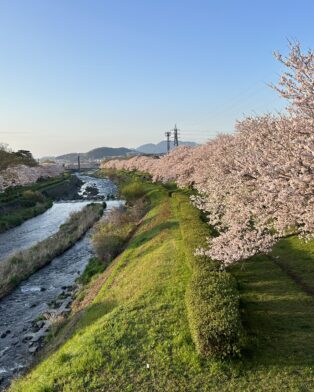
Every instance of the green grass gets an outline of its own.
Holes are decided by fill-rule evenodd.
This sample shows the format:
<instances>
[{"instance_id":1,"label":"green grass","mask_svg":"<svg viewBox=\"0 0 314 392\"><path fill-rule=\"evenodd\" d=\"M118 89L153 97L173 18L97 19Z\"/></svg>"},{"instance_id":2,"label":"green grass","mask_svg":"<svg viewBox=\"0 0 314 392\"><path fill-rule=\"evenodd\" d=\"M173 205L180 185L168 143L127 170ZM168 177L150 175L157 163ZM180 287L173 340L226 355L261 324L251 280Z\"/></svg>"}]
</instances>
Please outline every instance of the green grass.
<instances>
[{"instance_id":1,"label":"green grass","mask_svg":"<svg viewBox=\"0 0 314 392\"><path fill-rule=\"evenodd\" d=\"M128 247L116 261L111 273L92 303L78 316L73 315L74 330L64 328L61 333L66 341L62 346L51 350L50 355L26 376L12 386L11 391L33 392L72 391L188 391L312 391L314 387L314 301L279 267L267 257L256 257L234 266L230 269L238 281L241 299L241 312L248 339L242 360L224 361L200 358L197 354L191 337L185 304L186 290L190 280L192 267L191 263L192 247L203 241L207 226L199 219L199 224L195 224L195 217L199 218L199 214L195 209L180 209L178 203L188 203L188 198L169 197L167 190L159 185L144 184L151 203L151 209Z\"/></svg>"},{"instance_id":2,"label":"green grass","mask_svg":"<svg viewBox=\"0 0 314 392\"><path fill-rule=\"evenodd\" d=\"M127 185L123 186L121 190L120 189L121 194L126 200L131 201L135 200L145 195L145 189L143 185L139 182L134 182Z\"/></svg>"},{"instance_id":3,"label":"green grass","mask_svg":"<svg viewBox=\"0 0 314 392\"><path fill-rule=\"evenodd\" d=\"M314 241L305 241L295 236L293 236L280 240L273 249L272 254L275 258L277 262L289 272L291 272L300 283L306 286L314 295Z\"/></svg>"},{"instance_id":4,"label":"green grass","mask_svg":"<svg viewBox=\"0 0 314 392\"><path fill-rule=\"evenodd\" d=\"M90 259L88 264L84 270L82 274L78 279L78 282L84 285L86 285L91 282L91 281L94 277L102 272L106 269L107 265L108 264L101 260L96 257L94 257Z\"/></svg>"}]
</instances>

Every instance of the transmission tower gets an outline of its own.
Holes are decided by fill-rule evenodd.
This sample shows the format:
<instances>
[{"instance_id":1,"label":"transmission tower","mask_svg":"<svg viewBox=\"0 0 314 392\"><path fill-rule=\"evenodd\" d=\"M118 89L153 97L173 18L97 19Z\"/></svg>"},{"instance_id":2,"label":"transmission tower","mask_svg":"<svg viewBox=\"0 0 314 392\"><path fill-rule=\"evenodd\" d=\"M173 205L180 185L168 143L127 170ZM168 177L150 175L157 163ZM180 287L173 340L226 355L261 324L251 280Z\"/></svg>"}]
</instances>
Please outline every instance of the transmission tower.
<instances>
[{"instance_id":1,"label":"transmission tower","mask_svg":"<svg viewBox=\"0 0 314 392\"><path fill-rule=\"evenodd\" d=\"M77 157L78 165L78 172L82 171L81 170L80 158L80 154L79 153Z\"/></svg>"},{"instance_id":2,"label":"transmission tower","mask_svg":"<svg viewBox=\"0 0 314 392\"><path fill-rule=\"evenodd\" d=\"M166 133L165 131L165 135L167 140L167 153L169 153L170 149L170 143L171 131L167 131Z\"/></svg>"},{"instance_id":3,"label":"transmission tower","mask_svg":"<svg viewBox=\"0 0 314 392\"><path fill-rule=\"evenodd\" d=\"M174 145L176 148L179 144L178 136L179 132L176 125L175 126L173 130L174 140Z\"/></svg>"}]
</instances>

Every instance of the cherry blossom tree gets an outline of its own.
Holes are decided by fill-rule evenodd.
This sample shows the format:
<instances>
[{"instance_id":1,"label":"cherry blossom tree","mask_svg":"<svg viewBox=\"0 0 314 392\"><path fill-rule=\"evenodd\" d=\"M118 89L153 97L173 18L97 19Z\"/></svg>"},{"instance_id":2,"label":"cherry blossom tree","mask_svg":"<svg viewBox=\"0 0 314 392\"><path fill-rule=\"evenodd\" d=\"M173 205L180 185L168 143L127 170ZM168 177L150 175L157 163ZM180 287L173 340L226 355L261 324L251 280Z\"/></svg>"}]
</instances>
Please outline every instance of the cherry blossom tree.
<instances>
[{"instance_id":1,"label":"cherry blossom tree","mask_svg":"<svg viewBox=\"0 0 314 392\"><path fill-rule=\"evenodd\" d=\"M160 159L149 157L135 157L131 159L110 161L104 166L120 169L145 171L150 173L155 181L164 181L175 180L180 187L193 186L199 193L192 199L196 206L207 213L209 222L218 230L219 236L208 240L208 247L197 251L219 261L225 265L258 253L268 252L278 239L292 232L305 237L313 236L314 231L314 54L310 51L303 54L298 43L290 46L290 54L286 57L276 54L277 59L288 69L280 78L279 85L274 87L284 99L288 99L289 105L285 114L249 117L237 123L234 135L219 135L205 144L194 148L178 147Z\"/></svg>"}]
</instances>

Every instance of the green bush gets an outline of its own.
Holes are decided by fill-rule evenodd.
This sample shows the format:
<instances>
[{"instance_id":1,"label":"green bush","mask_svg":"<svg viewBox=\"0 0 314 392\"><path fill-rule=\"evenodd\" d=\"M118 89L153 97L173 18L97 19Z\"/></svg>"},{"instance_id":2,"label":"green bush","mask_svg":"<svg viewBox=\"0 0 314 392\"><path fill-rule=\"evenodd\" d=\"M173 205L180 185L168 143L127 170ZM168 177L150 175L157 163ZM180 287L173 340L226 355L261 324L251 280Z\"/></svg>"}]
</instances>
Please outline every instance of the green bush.
<instances>
[{"instance_id":1,"label":"green bush","mask_svg":"<svg viewBox=\"0 0 314 392\"><path fill-rule=\"evenodd\" d=\"M205 256L195 256L195 248L206 246L206 237L210 237L213 233L209 225L200 219L200 212L191 204L187 195L175 192L172 196L179 212L181 232L185 246L186 253L190 261L190 265L192 272L192 276L186 294L186 299L190 328L193 340L199 353L203 356L216 355L222 357L238 354L242 344L243 331L241 321L239 305L239 297L236 282L232 275L226 272L219 272L220 265L216 262Z\"/></svg>"},{"instance_id":2,"label":"green bush","mask_svg":"<svg viewBox=\"0 0 314 392\"><path fill-rule=\"evenodd\" d=\"M142 197L145 195L145 190L143 186L143 185L138 182L133 182L121 188L121 192L122 196L126 198L126 200L131 201L133 201Z\"/></svg>"},{"instance_id":3,"label":"green bush","mask_svg":"<svg viewBox=\"0 0 314 392\"><path fill-rule=\"evenodd\" d=\"M108 261L112 260L121 250L125 240L123 236L112 233L107 233L101 232L93 237L93 243L96 253L99 258L103 260Z\"/></svg>"},{"instance_id":4,"label":"green bush","mask_svg":"<svg viewBox=\"0 0 314 392\"><path fill-rule=\"evenodd\" d=\"M23 199L32 201L36 203L41 203L45 201L45 198L39 191L27 190L22 193L22 197Z\"/></svg>"},{"instance_id":5,"label":"green bush","mask_svg":"<svg viewBox=\"0 0 314 392\"><path fill-rule=\"evenodd\" d=\"M92 277L104 271L108 264L98 258L94 257L89 260L89 261L82 275L78 278L78 282L84 285L88 284L91 281Z\"/></svg>"},{"instance_id":6,"label":"green bush","mask_svg":"<svg viewBox=\"0 0 314 392\"><path fill-rule=\"evenodd\" d=\"M39 191L27 190L23 192L20 201L21 206L24 207L28 208L29 207L34 207L39 203L44 203L46 199Z\"/></svg>"},{"instance_id":7,"label":"green bush","mask_svg":"<svg viewBox=\"0 0 314 392\"><path fill-rule=\"evenodd\" d=\"M23 208L28 208L37 206L36 205L36 201L34 201L30 199L21 199L20 204Z\"/></svg>"},{"instance_id":8,"label":"green bush","mask_svg":"<svg viewBox=\"0 0 314 392\"><path fill-rule=\"evenodd\" d=\"M119 254L133 229L145 210L145 205L136 201L132 208L126 209L122 207L112 209L106 214L105 218L96 225L94 231L92 238L93 245L98 258L106 262L110 261Z\"/></svg>"},{"instance_id":9,"label":"green bush","mask_svg":"<svg viewBox=\"0 0 314 392\"><path fill-rule=\"evenodd\" d=\"M215 355L222 357L239 354L240 352L243 335L239 309L239 297L236 282L232 275L226 272L209 272L205 269L195 271L192 276L186 297L188 310L188 314L191 332L194 342L199 353L204 356Z\"/></svg>"}]
</instances>

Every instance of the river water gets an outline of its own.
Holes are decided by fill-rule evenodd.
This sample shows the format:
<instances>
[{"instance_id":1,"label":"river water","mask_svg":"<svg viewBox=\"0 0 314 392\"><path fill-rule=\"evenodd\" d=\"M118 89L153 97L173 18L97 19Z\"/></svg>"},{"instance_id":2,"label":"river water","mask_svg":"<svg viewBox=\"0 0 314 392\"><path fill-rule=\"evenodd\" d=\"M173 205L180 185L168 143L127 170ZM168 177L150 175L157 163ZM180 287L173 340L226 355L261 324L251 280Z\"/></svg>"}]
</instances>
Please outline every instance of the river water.
<instances>
[{"instance_id":1,"label":"river water","mask_svg":"<svg viewBox=\"0 0 314 392\"><path fill-rule=\"evenodd\" d=\"M24 281L10 294L0 301L0 390L7 386L9 381L31 363L33 355L30 351L30 345L26 335L33 331L34 320L41 315L51 307L50 303L67 290L69 286L73 285L76 279L83 271L93 253L90 242L90 231L70 249ZM20 226L0 235L0 259L18 249L28 248L57 231L60 224L64 223L72 212L83 208L90 200L72 201L54 203L52 208L41 215L27 221ZM105 198L109 195L114 195L116 191L114 184L107 179L98 179L87 176L80 176L83 182L82 193L89 186L97 187L100 196ZM121 201L111 199L107 204L107 211L116 206L121 205Z\"/></svg>"}]
</instances>

